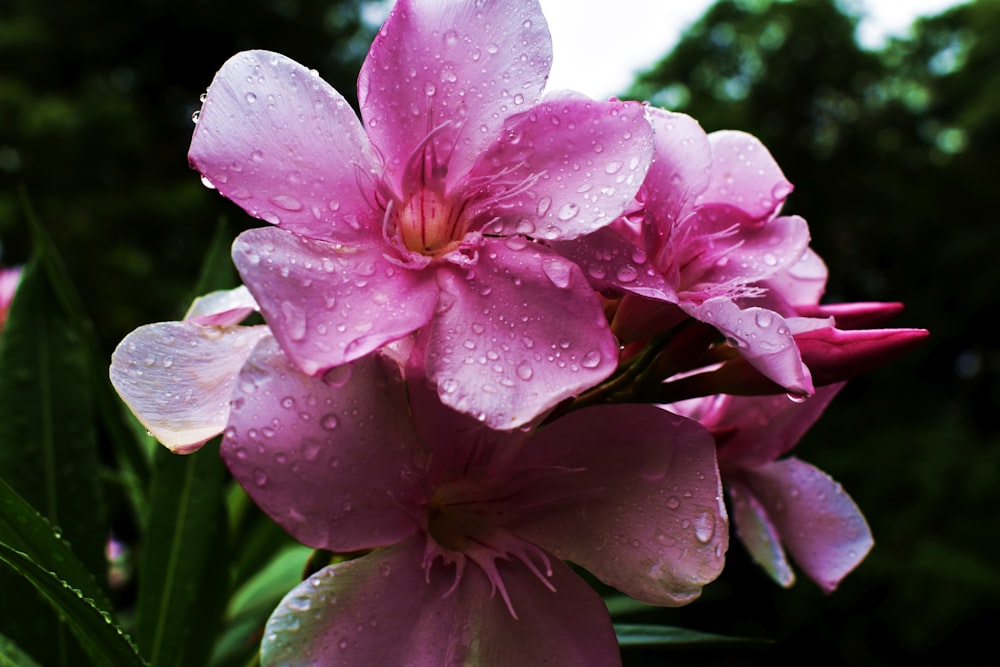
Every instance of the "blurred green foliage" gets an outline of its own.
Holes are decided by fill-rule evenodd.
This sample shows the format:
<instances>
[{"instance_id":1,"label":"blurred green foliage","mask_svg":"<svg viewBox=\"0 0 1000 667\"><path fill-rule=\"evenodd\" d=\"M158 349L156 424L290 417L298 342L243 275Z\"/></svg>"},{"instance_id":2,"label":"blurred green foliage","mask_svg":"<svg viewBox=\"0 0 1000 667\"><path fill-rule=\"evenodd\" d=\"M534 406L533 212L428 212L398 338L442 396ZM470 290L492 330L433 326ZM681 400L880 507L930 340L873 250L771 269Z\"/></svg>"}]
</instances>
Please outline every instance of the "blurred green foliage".
<instances>
[{"instance_id":1,"label":"blurred green foliage","mask_svg":"<svg viewBox=\"0 0 1000 667\"><path fill-rule=\"evenodd\" d=\"M776 637L778 645L760 654L760 664L786 658L794 664L988 665L988 640L1000 617L1000 539L996 536L1000 450L1000 348L989 325L1000 288L1000 228L995 205L995 178L1000 169L1000 1L978 0L917 23L909 39L894 39L876 53L857 46L857 19L832 0L731 0L715 4L663 61L639 77L627 95L690 114L708 130L743 129L762 138L796 188L784 209L809 220L814 246L831 268L827 297L832 301L901 300L907 311L889 326L927 327L932 336L922 349L850 384L795 453L841 481L869 519L877 542L872 554L833 596L825 597L806 579L789 591L779 590L754 571L740 547L732 548L724 577L681 617L698 629Z\"/></svg>"},{"instance_id":2,"label":"blurred green foliage","mask_svg":"<svg viewBox=\"0 0 1000 667\"><path fill-rule=\"evenodd\" d=\"M894 325L928 327L933 334L925 348L850 384L796 453L841 480L872 523L877 545L868 560L829 597L806 579L787 592L774 586L734 544L725 575L696 604L678 610L639 611L623 621L669 623L708 632L777 639L775 646L667 656L660 650L625 648L626 664L772 664L777 660L810 665L989 664L991 631L1000 619L1000 540L996 537L1000 446L1000 348L989 332L1000 281L1000 232L994 204L1000 145L1000 1L978 0L918 24L911 38L892 41L879 52L864 51L855 40L857 20L833 0L727 0L716 4L657 66L640 77L627 96L691 114L707 129L740 128L762 137L797 188L784 209L809 219L816 248L831 267L830 300L903 300L908 309ZM18 190L22 187L59 248L107 355L125 333L144 323L181 316L218 220L228 218L229 235L260 224L202 185L185 158L200 94L229 55L246 48L280 51L313 68L353 102L357 72L377 23L378 4L341 0L247 0L239 4L194 0L136 0L132 3L5 0L0 9L0 262L25 262L31 244ZM110 493L110 510L116 530L127 542L130 521L120 497ZM271 543L272 528L249 523ZM114 602L129 606L127 587Z\"/></svg>"}]
</instances>

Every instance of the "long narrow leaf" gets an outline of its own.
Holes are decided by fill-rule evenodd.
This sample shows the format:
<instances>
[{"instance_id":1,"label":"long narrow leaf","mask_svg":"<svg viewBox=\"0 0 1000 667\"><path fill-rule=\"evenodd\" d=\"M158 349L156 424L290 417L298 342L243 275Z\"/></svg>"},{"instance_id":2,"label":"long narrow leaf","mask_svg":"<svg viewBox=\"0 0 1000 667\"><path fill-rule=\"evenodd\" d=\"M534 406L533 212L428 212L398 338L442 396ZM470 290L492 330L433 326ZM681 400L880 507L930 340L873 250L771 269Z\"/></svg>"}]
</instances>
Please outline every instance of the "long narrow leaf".
<instances>
[{"instance_id":1,"label":"long narrow leaf","mask_svg":"<svg viewBox=\"0 0 1000 667\"><path fill-rule=\"evenodd\" d=\"M659 646L712 648L717 647L732 647L736 645L747 645L758 646L769 643L769 640L727 636L670 626L635 624L615 624L614 628L620 646Z\"/></svg>"},{"instance_id":2,"label":"long narrow leaf","mask_svg":"<svg viewBox=\"0 0 1000 667\"><path fill-rule=\"evenodd\" d=\"M98 455L87 365L76 320L67 313L45 267L45 252L39 249L23 272L0 343L0 470L7 483L56 527L70 544L75 555L94 576L103 578L105 568L104 543L108 533L99 481ZM25 582L7 572L1 572L0 587L5 599L26 599L23 605L0 604L0 629L42 664L70 667L83 657L47 606L32 593Z\"/></svg>"},{"instance_id":3,"label":"long narrow leaf","mask_svg":"<svg viewBox=\"0 0 1000 667\"><path fill-rule=\"evenodd\" d=\"M91 573L80 561L69 546L53 529L50 523L8 485L4 480L0 479L0 540L27 555L40 566L56 574L102 608L109 609L110 605L103 592Z\"/></svg>"},{"instance_id":4,"label":"long narrow leaf","mask_svg":"<svg viewBox=\"0 0 1000 667\"><path fill-rule=\"evenodd\" d=\"M36 662L10 639L0 634L0 667L39 667L38 663Z\"/></svg>"},{"instance_id":5,"label":"long narrow leaf","mask_svg":"<svg viewBox=\"0 0 1000 667\"><path fill-rule=\"evenodd\" d=\"M42 597L65 619L65 623L74 634L94 665L100 667L147 667L126 634L112 622L106 612L96 607L94 603L64 581L32 561L27 555L0 541L0 560L16 573L30 582Z\"/></svg>"},{"instance_id":6,"label":"long narrow leaf","mask_svg":"<svg viewBox=\"0 0 1000 667\"><path fill-rule=\"evenodd\" d=\"M223 497L224 466L211 443L195 454L181 457L162 448L154 457L154 472L149 515L139 566L139 591L136 639L145 656L157 667L194 667L199 663L190 657L192 651L207 657L210 648L201 644L211 642L228 594L228 571L219 572L207 569L228 561L225 551L227 534Z\"/></svg>"}]
</instances>

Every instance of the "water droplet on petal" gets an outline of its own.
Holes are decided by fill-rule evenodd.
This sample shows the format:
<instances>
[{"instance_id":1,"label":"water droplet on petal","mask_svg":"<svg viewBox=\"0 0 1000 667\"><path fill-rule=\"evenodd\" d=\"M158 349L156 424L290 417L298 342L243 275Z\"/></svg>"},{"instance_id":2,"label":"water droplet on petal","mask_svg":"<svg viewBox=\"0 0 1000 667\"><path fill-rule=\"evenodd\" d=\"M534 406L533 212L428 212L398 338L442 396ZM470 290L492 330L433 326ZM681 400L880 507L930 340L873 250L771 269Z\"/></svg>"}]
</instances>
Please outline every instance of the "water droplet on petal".
<instances>
[{"instance_id":1,"label":"water droplet on petal","mask_svg":"<svg viewBox=\"0 0 1000 667\"><path fill-rule=\"evenodd\" d=\"M679 508L681 503L680 499L676 496L672 496L668 497L666 502L666 506L668 509L675 510Z\"/></svg>"},{"instance_id":2,"label":"water droplet on petal","mask_svg":"<svg viewBox=\"0 0 1000 667\"><path fill-rule=\"evenodd\" d=\"M330 413L322 417L321 421L321 425L325 430L329 430L331 431L336 429L339 423L338 417L334 413Z\"/></svg>"},{"instance_id":3,"label":"water droplet on petal","mask_svg":"<svg viewBox=\"0 0 1000 667\"><path fill-rule=\"evenodd\" d=\"M303 203L293 196L289 195L277 195L270 198L269 201L276 206L290 212L294 212L303 210Z\"/></svg>"},{"instance_id":4,"label":"water droplet on petal","mask_svg":"<svg viewBox=\"0 0 1000 667\"><path fill-rule=\"evenodd\" d=\"M616 275L618 282L627 283L634 281L638 276L638 270L629 264L618 269Z\"/></svg>"},{"instance_id":5,"label":"water droplet on petal","mask_svg":"<svg viewBox=\"0 0 1000 667\"><path fill-rule=\"evenodd\" d=\"M557 217L563 221L567 221L575 217L579 213L580 207L575 203L571 202L563 205L560 209Z\"/></svg>"},{"instance_id":6,"label":"water droplet on petal","mask_svg":"<svg viewBox=\"0 0 1000 667\"><path fill-rule=\"evenodd\" d=\"M258 468L253 471L253 480L255 485L259 487L264 487L267 483L268 480L266 472Z\"/></svg>"},{"instance_id":7,"label":"water droplet on petal","mask_svg":"<svg viewBox=\"0 0 1000 667\"><path fill-rule=\"evenodd\" d=\"M580 363L584 368L592 369L597 367L601 363L602 357L601 353L597 350L591 350L584 355Z\"/></svg>"},{"instance_id":8,"label":"water droplet on petal","mask_svg":"<svg viewBox=\"0 0 1000 667\"><path fill-rule=\"evenodd\" d=\"M350 379L352 371L349 363L344 365L333 367L326 371L323 376L323 382L332 387L343 387Z\"/></svg>"},{"instance_id":9,"label":"water droplet on petal","mask_svg":"<svg viewBox=\"0 0 1000 667\"><path fill-rule=\"evenodd\" d=\"M517 367L516 372L520 379L526 381L531 379L533 375L533 369L527 363L523 363Z\"/></svg>"},{"instance_id":10,"label":"water droplet on petal","mask_svg":"<svg viewBox=\"0 0 1000 667\"><path fill-rule=\"evenodd\" d=\"M714 537L715 531L715 516L710 512L705 512L694 518L694 530L696 539L703 544L708 543Z\"/></svg>"}]
</instances>

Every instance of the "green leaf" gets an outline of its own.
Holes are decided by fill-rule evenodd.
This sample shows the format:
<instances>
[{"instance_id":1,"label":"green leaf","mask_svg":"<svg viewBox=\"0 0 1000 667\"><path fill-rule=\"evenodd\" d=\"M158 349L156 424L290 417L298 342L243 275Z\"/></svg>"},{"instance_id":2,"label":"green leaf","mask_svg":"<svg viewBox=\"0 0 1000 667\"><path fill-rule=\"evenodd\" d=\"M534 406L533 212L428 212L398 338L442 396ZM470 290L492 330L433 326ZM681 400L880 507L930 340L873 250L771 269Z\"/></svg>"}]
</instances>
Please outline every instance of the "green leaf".
<instances>
[{"instance_id":1,"label":"green leaf","mask_svg":"<svg viewBox=\"0 0 1000 667\"><path fill-rule=\"evenodd\" d=\"M759 645L769 643L769 640L726 636L670 626L638 624L614 624L615 633L621 646L667 646L688 648L693 647L707 648L720 647L731 647L735 645Z\"/></svg>"},{"instance_id":2,"label":"green leaf","mask_svg":"<svg viewBox=\"0 0 1000 667\"><path fill-rule=\"evenodd\" d=\"M38 592L65 620L66 624L76 637L94 665L112 667L148 667L136 651L134 646L125 633L111 621L109 615L96 606L78 590L32 561L26 554L0 541L0 561L6 563L9 568L30 582Z\"/></svg>"},{"instance_id":3,"label":"green leaf","mask_svg":"<svg viewBox=\"0 0 1000 667\"><path fill-rule=\"evenodd\" d=\"M4 480L0 479L0 540L27 555L40 566L56 574L102 608L110 608L110 604L105 597L104 592L92 575L76 556L70 547L52 527L50 523L8 485Z\"/></svg>"},{"instance_id":4,"label":"green leaf","mask_svg":"<svg viewBox=\"0 0 1000 667\"><path fill-rule=\"evenodd\" d=\"M40 245L24 270L0 342L0 467L7 483L56 527L72 546L73 553L95 577L103 578L105 569L104 546L108 533L101 490L90 373L77 320L64 306L63 296L51 277L52 252L49 246ZM73 665L82 657L72 645L47 605L32 594L26 583L4 571L0 576L0 587L5 599L26 599L24 605L0 605L0 629L45 665Z\"/></svg>"},{"instance_id":5,"label":"green leaf","mask_svg":"<svg viewBox=\"0 0 1000 667\"><path fill-rule=\"evenodd\" d=\"M219 220L215 233L202 260L200 272L191 300L210 292L234 288L240 282L231 258L231 249L233 241L233 234L229 229L225 218Z\"/></svg>"},{"instance_id":6,"label":"green leaf","mask_svg":"<svg viewBox=\"0 0 1000 667\"><path fill-rule=\"evenodd\" d=\"M17 646L13 641L1 634L0 635L0 667L39 667L38 663L34 661L31 657Z\"/></svg>"},{"instance_id":7,"label":"green leaf","mask_svg":"<svg viewBox=\"0 0 1000 667\"><path fill-rule=\"evenodd\" d=\"M301 581L304 565L314 550L308 547L293 543L285 548L233 594L227 611L225 628L216 645L211 664L215 667L244 667L257 652L265 623L282 598Z\"/></svg>"},{"instance_id":8,"label":"green leaf","mask_svg":"<svg viewBox=\"0 0 1000 667\"><path fill-rule=\"evenodd\" d=\"M223 497L223 483L226 478L225 469L217 453L217 440L193 454L181 457L162 448L155 455L150 510L138 568L139 588L136 639L145 656L157 667L183 666L193 667L206 661L229 593L228 538Z\"/></svg>"}]
</instances>

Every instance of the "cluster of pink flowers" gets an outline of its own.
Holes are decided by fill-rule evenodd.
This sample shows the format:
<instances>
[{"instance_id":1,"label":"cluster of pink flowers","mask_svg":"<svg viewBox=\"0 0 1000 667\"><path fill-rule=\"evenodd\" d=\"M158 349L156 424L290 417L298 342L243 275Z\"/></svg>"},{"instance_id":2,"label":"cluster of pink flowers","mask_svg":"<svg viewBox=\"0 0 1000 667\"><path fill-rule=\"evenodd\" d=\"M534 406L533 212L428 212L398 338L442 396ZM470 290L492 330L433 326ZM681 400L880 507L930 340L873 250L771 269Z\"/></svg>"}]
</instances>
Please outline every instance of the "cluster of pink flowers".
<instances>
[{"instance_id":1,"label":"cluster of pink flowers","mask_svg":"<svg viewBox=\"0 0 1000 667\"><path fill-rule=\"evenodd\" d=\"M266 626L262 665L523 664L612 665L620 661L613 628L601 597L563 562L568 560L631 597L656 605L690 603L723 569L732 515L737 535L766 570L784 586L794 579L784 551L827 591L858 564L873 544L866 523L850 498L823 472L786 454L819 416L842 382L923 339L924 330L870 328L898 310L898 304L821 304L827 269L810 247L806 221L779 213L792 188L765 147L751 135L729 131L706 134L692 118L634 102L591 100L573 92L542 92L551 62L550 36L536 0L511 3L398 0L372 47L358 79L361 119L318 74L279 54L252 50L226 61L207 93L188 156L207 184L270 226L244 232L234 241L233 258L245 286L197 299L185 320L141 326L114 353L110 375L119 393L148 430L174 452L190 453L221 432L221 453L234 477L265 512L301 542L316 549L367 554L322 569L287 595ZM257 310L266 324L241 324Z\"/></svg>"}]
</instances>

